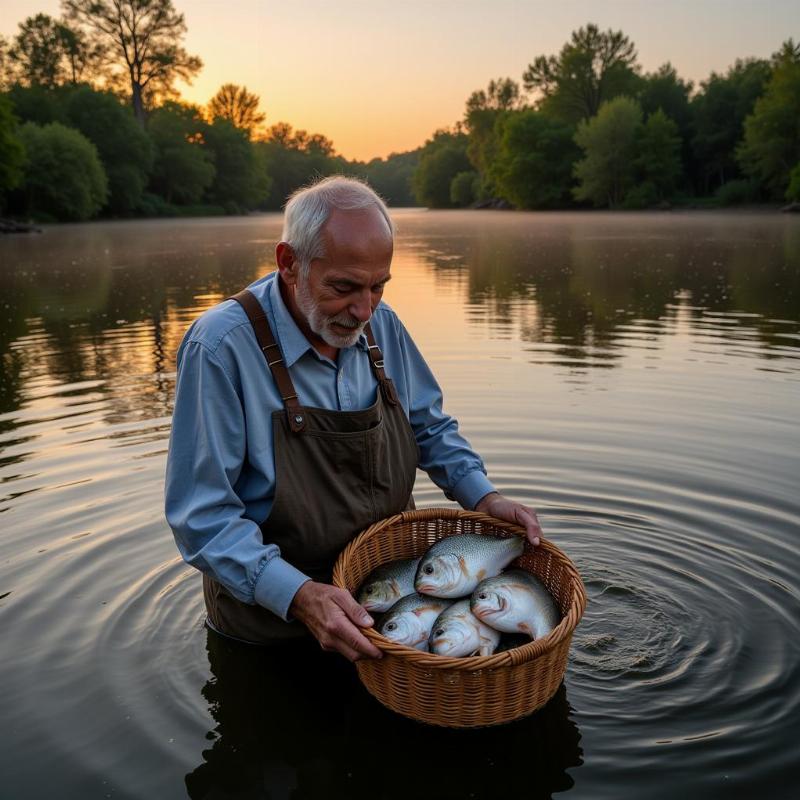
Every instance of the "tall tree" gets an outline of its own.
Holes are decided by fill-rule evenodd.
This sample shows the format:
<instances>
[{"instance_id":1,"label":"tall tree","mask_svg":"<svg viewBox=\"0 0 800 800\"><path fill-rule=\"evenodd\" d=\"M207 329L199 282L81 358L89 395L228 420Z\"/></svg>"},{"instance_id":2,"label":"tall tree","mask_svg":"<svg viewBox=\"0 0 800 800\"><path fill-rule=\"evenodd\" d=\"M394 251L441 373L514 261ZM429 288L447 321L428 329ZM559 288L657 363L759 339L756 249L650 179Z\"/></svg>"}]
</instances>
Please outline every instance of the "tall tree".
<instances>
[{"instance_id":1,"label":"tall tree","mask_svg":"<svg viewBox=\"0 0 800 800\"><path fill-rule=\"evenodd\" d=\"M701 90L691 101L694 133L692 151L699 168L702 189L708 192L741 175L736 158L736 148L742 138L745 118L751 113L756 101L761 95L771 72L769 62L762 60L739 60L723 75L712 72L709 78L701 83Z\"/></svg>"},{"instance_id":2,"label":"tall tree","mask_svg":"<svg viewBox=\"0 0 800 800\"><path fill-rule=\"evenodd\" d=\"M497 191L490 178L491 166L497 156L498 140L496 133L498 121L523 105L519 84L508 77L490 81L486 90L479 90L472 93L466 102L465 123L468 133L468 142L467 153L471 163L480 175L483 194L494 195Z\"/></svg>"},{"instance_id":3,"label":"tall tree","mask_svg":"<svg viewBox=\"0 0 800 800\"><path fill-rule=\"evenodd\" d=\"M6 191L15 187L20 181L22 177L22 170L25 160L25 152L19 136L17 121L13 113L11 103L5 96L0 96L0 211L3 206L3 196Z\"/></svg>"},{"instance_id":4,"label":"tall tree","mask_svg":"<svg viewBox=\"0 0 800 800\"><path fill-rule=\"evenodd\" d=\"M140 124L144 126L147 107L157 99L174 96L174 82L179 79L189 81L203 67L200 58L188 54L181 43L186 31L184 16L176 11L171 0L62 0L62 5L69 20L81 27L98 43L108 48L109 66L114 67L109 81L129 90L134 113Z\"/></svg>"},{"instance_id":5,"label":"tall tree","mask_svg":"<svg viewBox=\"0 0 800 800\"><path fill-rule=\"evenodd\" d=\"M597 206L619 206L635 180L635 161L637 140L642 123L642 113L639 104L629 97L619 97L604 104L595 117L580 124L575 136L575 141L584 151L584 158L575 165L575 175L580 183L574 191L575 197L580 200L590 200Z\"/></svg>"},{"instance_id":6,"label":"tall tree","mask_svg":"<svg viewBox=\"0 0 800 800\"><path fill-rule=\"evenodd\" d=\"M545 208L569 205L574 162L580 157L580 151L573 140L574 130L572 126L554 119L537 110L529 109L507 116L499 125L499 146L497 156L491 167L493 181L501 195L519 208Z\"/></svg>"},{"instance_id":7,"label":"tall tree","mask_svg":"<svg viewBox=\"0 0 800 800\"><path fill-rule=\"evenodd\" d=\"M540 92L539 108L567 122L574 123L594 117L603 102L622 94L635 95L639 79L635 45L620 31L600 31L597 25L589 24L571 34L571 40L563 46L559 56L538 56L523 73L523 83L526 90Z\"/></svg>"},{"instance_id":8,"label":"tall tree","mask_svg":"<svg viewBox=\"0 0 800 800\"><path fill-rule=\"evenodd\" d=\"M470 172L471 166L466 152L467 146L467 138L465 134L446 131L437 131L421 152L419 162L412 179L415 196L419 204L434 208L448 208L454 205L451 195L451 183L461 172Z\"/></svg>"},{"instance_id":9,"label":"tall tree","mask_svg":"<svg viewBox=\"0 0 800 800\"><path fill-rule=\"evenodd\" d=\"M16 81L28 86L41 86L51 88L64 81L60 26L50 15L40 13L19 23L19 31L8 54L11 70Z\"/></svg>"},{"instance_id":10,"label":"tall tree","mask_svg":"<svg viewBox=\"0 0 800 800\"><path fill-rule=\"evenodd\" d=\"M638 133L636 165L638 170L641 189L639 193L643 205L669 200L674 193L681 173L681 158L680 154L681 142L677 124L660 108L651 114Z\"/></svg>"},{"instance_id":11,"label":"tall tree","mask_svg":"<svg viewBox=\"0 0 800 800\"><path fill-rule=\"evenodd\" d=\"M219 118L227 120L236 127L245 131L252 136L256 128L263 124L266 118L265 114L259 111L259 96L250 92L243 86L228 83L223 85L208 103L208 114L211 120Z\"/></svg>"},{"instance_id":12,"label":"tall tree","mask_svg":"<svg viewBox=\"0 0 800 800\"><path fill-rule=\"evenodd\" d=\"M205 143L205 135L209 126L204 120L199 108L170 101L153 111L149 123L148 132L156 149L150 184L152 190L171 203L190 205L200 202L206 189L213 183L215 175L213 155Z\"/></svg>"},{"instance_id":13,"label":"tall tree","mask_svg":"<svg viewBox=\"0 0 800 800\"><path fill-rule=\"evenodd\" d=\"M756 101L753 112L744 122L744 140L738 151L740 161L746 172L760 181L774 199L783 199L788 188L792 171L800 160L800 45L789 39L773 57L773 71L763 95Z\"/></svg>"}]
</instances>

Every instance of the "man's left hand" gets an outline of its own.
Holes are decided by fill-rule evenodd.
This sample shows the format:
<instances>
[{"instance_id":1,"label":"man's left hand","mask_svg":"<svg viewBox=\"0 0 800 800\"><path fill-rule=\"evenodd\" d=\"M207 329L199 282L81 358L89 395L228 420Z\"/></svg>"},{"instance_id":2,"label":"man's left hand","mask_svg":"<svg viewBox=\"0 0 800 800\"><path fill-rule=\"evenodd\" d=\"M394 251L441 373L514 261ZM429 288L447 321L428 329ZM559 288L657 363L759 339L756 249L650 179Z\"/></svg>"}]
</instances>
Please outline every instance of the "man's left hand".
<instances>
[{"instance_id":1,"label":"man's left hand","mask_svg":"<svg viewBox=\"0 0 800 800\"><path fill-rule=\"evenodd\" d=\"M527 539L535 546L539 544L542 530L535 511L529 507L511 500L496 492L484 496L475 507L475 511L481 512L505 521L525 526Z\"/></svg>"}]
</instances>

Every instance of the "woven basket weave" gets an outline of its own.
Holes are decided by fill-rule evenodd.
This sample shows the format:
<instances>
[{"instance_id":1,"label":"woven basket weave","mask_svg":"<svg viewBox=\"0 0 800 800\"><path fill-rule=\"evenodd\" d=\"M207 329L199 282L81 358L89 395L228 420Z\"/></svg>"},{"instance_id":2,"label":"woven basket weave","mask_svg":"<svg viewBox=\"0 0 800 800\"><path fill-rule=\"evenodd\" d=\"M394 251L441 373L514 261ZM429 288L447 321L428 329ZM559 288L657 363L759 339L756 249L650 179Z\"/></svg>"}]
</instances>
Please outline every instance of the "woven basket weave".
<instances>
[{"instance_id":1,"label":"woven basket weave","mask_svg":"<svg viewBox=\"0 0 800 800\"><path fill-rule=\"evenodd\" d=\"M561 623L548 635L514 649L492 655L457 658L434 655L389 641L371 628L363 630L367 638L383 652L383 658L357 661L356 665L360 679L370 693L391 710L428 724L463 728L503 724L530 714L547 703L557 690L565 674L570 640L588 602L579 572L565 554L549 541L543 540L536 549L526 542L525 551L511 566L521 568L537 576L549 590L562 614ZM367 575L378 565L397 559L421 556L435 541L452 535L470 533L500 536L525 535L524 528L479 513L446 508L434 508L402 513L376 523L357 536L340 554L333 572L334 584L354 594Z\"/></svg>"}]
</instances>

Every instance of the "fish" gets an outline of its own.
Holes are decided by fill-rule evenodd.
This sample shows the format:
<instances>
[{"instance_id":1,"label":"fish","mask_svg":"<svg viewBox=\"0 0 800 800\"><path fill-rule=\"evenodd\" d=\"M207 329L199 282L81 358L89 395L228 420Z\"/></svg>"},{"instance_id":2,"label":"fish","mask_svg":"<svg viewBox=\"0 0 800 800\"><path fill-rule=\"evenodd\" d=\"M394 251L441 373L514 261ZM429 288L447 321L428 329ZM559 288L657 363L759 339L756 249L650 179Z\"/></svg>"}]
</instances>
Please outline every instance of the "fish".
<instances>
[{"instance_id":1,"label":"fish","mask_svg":"<svg viewBox=\"0 0 800 800\"><path fill-rule=\"evenodd\" d=\"M500 631L508 633L523 633L535 639L546 635L559 624L561 616L553 598L538 578L528 572L518 569L511 569L498 576L486 579L477 586L470 599L470 606L473 613L486 624Z\"/></svg>"},{"instance_id":2,"label":"fish","mask_svg":"<svg viewBox=\"0 0 800 800\"><path fill-rule=\"evenodd\" d=\"M439 616L453 601L421 595L416 592L400 599L385 613L378 626L378 632L391 641L427 652L431 628Z\"/></svg>"},{"instance_id":3,"label":"fish","mask_svg":"<svg viewBox=\"0 0 800 800\"><path fill-rule=\"evenodd\" d=\"M500 632L483 623L470 611L470 599L466 598L454 603L439 615L432 627L429 643L430 652L440 655L454 657L461 657L473 655L492 655L500 640Z\"/></svg>"},{"instance_id":4,"label":"fish","mask_svg":"<svg viewBox=\"0 0 800 800\"><path fill-rule=\"evenodd\" d=\"M414 579L420 558L410 558L396 560L382 565L373 570L367 577L361 586L356 599L367 611L381 613L390 609L392 605L405 596L415 593Z\"/></svg>"},{"instance_id":5,"label":"fish","mask_svg":"<svg viewBox=\"0 0 800 800\"><path fill-rule=\"evenodd\" d=\"M415 586L417 592L443 598L462 598L470 595L483 579L497 575L514 559L522 555L524 548L524 539L518 536L503 538L489 535L469 534L459 534L436 541L423 555L416 573Z\"/></svg>"}]
</instances>

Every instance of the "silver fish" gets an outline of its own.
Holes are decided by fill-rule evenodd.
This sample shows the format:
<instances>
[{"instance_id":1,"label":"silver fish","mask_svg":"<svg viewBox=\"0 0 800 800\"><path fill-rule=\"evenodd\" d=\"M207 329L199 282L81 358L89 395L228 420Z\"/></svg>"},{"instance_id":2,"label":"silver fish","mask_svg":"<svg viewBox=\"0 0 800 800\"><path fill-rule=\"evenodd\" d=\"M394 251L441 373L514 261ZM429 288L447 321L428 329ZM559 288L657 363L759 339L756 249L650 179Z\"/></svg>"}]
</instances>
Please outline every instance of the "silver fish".
<instances>
[{"instance_id":1,"label":"silver fish","mask_svg":"<svg viewBox=\"0 0 800 800\"><path fill-rule=\"evenodd\" d=\"M397 560L381 565L371 572L362 584L356 599L367 611L380 613L386 611L401 598L415 592L414 581L415 575L420 559L415 558Z\"/></svg>"},{"instance_id":2,"label":"silver fish","mask_svg":"<svg viewBox=\"0 0 800 800\"><path fill-rule=\"evenodd\" d=\"M432 627L429 644L430 651L439 655L455 657L461 657L473 655L491 655L500 641L500 632L483 623L470 610L470 602L467 598L456 602L440 614Z\"/></svg>"},{"instance_id":3,"label":"silver fish","mask_svg":"<svg viewBox=\"0 0 800 800\"><path fill-rule=\"evenodd\" d=\"M461 598L471 594L481 580L498 575L512 560L520 556L524 549L524 540L518 536L503 538L489 535L469 534L461 534L438 540L422 557L416 574L415 587L418 592L438 597Z\"/></svg>"},{"instance_id":4,"label":"silver fish","mask_svg":"<svg viewBox=\"0 0 800 800\"><path fill-rule=\"evenodd\" d=\"M427 651L431 628L441 612L451 605L452 601L413 593L397 601L386 613L379 623L378 632L394 642L421 650Z\"/></svg>"},{"instance_id":5,"label":"silver fish","mask_svg":"<svg viewBox=\"0 0 800 800\"><path fill-rule=\"evenodd\" d=\"M472 612L484 622L497 630L509 633L524 633L535 639L547 635L559 622L561 617L554 600L542 583L533 575L523 570L513 569L502 574L482 581L472 594L470 601Z\"/></svg>"}]
</instances>

